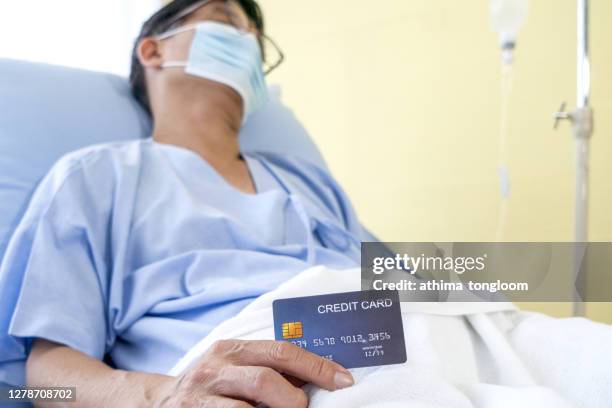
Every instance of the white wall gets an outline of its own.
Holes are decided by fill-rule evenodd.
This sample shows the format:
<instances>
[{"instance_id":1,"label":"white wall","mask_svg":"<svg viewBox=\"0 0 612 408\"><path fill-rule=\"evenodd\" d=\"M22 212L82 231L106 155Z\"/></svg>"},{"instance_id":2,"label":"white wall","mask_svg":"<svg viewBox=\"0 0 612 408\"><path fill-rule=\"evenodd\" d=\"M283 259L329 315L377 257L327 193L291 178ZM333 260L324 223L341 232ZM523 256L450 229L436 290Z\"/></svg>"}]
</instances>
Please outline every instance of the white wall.
<instances>
[{"instance_id":1,"label":"white wall","mask_svg":"<svg viewBox=\"0 0 612 408\"><path fill-rule=\"evenodd\" d=\"M0 58L10 58L50 63L94 70L105 71L126 75L129 69L130 54L133 41L138 32L143 21L161 5L161 0L38 0L29 1L0 0Z\"/></svg>"}]
</instances>

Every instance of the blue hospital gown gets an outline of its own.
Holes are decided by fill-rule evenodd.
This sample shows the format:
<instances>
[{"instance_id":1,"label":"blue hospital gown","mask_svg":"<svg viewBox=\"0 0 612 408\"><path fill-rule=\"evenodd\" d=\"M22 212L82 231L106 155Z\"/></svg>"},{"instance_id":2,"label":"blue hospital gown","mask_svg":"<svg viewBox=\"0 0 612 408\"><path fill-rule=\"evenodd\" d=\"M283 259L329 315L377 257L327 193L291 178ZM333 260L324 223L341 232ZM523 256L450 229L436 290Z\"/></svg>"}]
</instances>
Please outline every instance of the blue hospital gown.
<instances>
[{"instance_id":1,"label":"blue hospital gown","mask_svg":"<svg viewBox=\"0 0 612 408\"><path fill-rule=\"evenodd\" d=\"M23 219L9 245L0 270L0 382L18 384L24 381L24 365L33 337L59 342L99 359L109 355L118 368L164 374L192 346L223 321L236 314L250 302L312 265L326 265L337 269L359 265L362 230L347 197L327 172L300 159L265 153L243 155L256 185L257 195L244 194L227 183L207 162L188 149L145 140L94 146L68 155L59 161L38 188Z\"/></svg>"}]
</instances>

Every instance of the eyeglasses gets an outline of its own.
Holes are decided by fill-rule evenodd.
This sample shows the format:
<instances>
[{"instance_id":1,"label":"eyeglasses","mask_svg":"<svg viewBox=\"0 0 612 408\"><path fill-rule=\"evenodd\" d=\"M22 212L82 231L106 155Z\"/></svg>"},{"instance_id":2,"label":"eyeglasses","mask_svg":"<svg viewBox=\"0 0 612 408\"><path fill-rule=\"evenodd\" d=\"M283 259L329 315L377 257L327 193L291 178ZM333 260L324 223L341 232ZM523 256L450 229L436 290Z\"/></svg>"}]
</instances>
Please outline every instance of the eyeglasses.
<instances>
[{"instance_id":1,"label":"eyeglasses","mask_svg":"<svg viewBox=\"0 0 612 408\"><path fill-rule=\"evenodd\" d=\"M202 0L192 5L176 15L166 24L170 29L175 28L180 24L183 19L204 7L209 7L209 17L206 19L230 25L236 28L240 33L245 34L251 33L254 29L252 20L247 16L239 2L236 0ZM280 65L281 65L285 57L279 46L267 35L260 33L258 39L262 54L263 66L264 74L267 75Z\"/></svg>"}]
</instances>

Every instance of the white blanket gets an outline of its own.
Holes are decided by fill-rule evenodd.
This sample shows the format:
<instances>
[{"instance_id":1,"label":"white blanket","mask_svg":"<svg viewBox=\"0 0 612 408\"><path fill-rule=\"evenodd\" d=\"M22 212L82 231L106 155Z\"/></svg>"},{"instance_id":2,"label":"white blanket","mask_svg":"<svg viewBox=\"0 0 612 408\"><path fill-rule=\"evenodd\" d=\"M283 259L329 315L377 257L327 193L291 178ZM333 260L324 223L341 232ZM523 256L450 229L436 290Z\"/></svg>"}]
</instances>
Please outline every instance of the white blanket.
<instances>
[{"instance_id":1,"label":"white blanket","mask_svg":"<svg viewBox=\"0 0 612 408\"><path fill-rule=\"evenodd\" d=\"M312 407L443 407L447 408L490 407L500 408L513 407L563 408L568 407L610 407L612 403L612 327L580 318L554 319L541 314L520 312L510 303L402 303L402 315L408 361L403 364L350 370L356 381L355 385L347 389L331 392L307 386ZM220 325L188 352L171 371L170 375L178 375L188 368L218 339L274 339L272 305L273 299L360 290L360 269L339 271L316 267L303 272L274 291L257 299L238 315Z\"/></svg>"}]
</instances>

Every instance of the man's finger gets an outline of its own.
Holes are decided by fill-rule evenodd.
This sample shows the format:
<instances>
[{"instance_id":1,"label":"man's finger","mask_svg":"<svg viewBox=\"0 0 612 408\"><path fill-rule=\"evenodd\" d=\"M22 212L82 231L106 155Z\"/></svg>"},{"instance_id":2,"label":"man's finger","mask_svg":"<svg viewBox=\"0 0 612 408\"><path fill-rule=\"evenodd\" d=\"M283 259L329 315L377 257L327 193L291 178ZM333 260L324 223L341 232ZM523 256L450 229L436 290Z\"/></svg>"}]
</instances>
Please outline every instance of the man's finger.
<instances>
[{"instance_id":1,"label":"man's finger","mask_svg":"<svg viewBox=\"0 0 612 408\"><path fill-rule=\"evenodd\" d=\"M219 395L253 401L271 408L283 408L287 407L304 408L308 407L308 399L304 391L295 387L273 368L257 366L239 366L227 365L222 368L214 380L206 386L208 392Z\"/></svg>"},{"instance_id":2,"label":"man's finger","mask_svg":"<svg viewBox=\"0 0 612 408\"><path fill-rule=\"evenodd\" d=\"M288 342L259 340L257 341L235 341L232 346L228 357L234 359L236 363L242 365L271 367L283 373L288 374L326 389L331 390L345 388L354 384L353 378L349 371L336 363L302 349Z\"/></svg>"}]
</instances>

